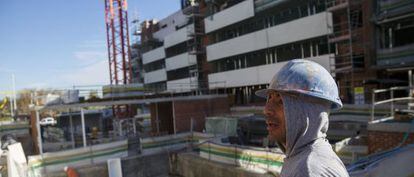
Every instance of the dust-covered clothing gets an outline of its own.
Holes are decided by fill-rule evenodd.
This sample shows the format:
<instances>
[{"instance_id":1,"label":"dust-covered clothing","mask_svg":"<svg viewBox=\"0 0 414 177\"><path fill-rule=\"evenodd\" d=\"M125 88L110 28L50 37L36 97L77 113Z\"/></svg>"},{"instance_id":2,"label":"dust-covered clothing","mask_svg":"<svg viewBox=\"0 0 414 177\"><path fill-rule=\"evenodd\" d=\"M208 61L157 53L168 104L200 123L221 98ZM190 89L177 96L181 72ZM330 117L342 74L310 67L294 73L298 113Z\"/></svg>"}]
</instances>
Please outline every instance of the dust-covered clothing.
<instances>
[{"instance_id":1,"label":"dust-covered clothing","mask_svg":"<svg viewBox=\"0 0 414 177\"><path fill-rule=\"evenodd\" d=\"M328 113L331 106L320 99L316 99L300 95L281 94L283 102L286 122L286 147L279 145L286 155L281 174L282 177L347 177L349 176L344 165L333 150L326 137L329 122L328 117Z\"/></svg>"}]
</instances>

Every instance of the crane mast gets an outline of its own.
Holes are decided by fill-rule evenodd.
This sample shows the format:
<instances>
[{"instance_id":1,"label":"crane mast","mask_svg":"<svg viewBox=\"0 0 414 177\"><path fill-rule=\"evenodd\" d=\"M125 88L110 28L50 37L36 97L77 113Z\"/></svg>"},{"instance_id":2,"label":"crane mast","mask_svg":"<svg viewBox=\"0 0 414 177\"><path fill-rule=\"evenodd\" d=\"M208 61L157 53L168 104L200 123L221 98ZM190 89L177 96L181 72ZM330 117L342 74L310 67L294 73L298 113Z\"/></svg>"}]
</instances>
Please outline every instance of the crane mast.
<instances>
[{"instance_id":1,"label":"crane mast","mask_svg":"<svg viewBox=\"0 0 414 177\"><path fill-rule=\"evenodd\" d=\"M128 25L127 0L105 0L105 16L107 36L108 58L109 64L110 84L115 86L122 85L126 85L131 83L132 77L131 57L130 48ZM121 105L119 106L114 106L113 109L114 115L118 118L127 117L131 116L132 112L129 105Z\"/></svg>"}]
</instances>

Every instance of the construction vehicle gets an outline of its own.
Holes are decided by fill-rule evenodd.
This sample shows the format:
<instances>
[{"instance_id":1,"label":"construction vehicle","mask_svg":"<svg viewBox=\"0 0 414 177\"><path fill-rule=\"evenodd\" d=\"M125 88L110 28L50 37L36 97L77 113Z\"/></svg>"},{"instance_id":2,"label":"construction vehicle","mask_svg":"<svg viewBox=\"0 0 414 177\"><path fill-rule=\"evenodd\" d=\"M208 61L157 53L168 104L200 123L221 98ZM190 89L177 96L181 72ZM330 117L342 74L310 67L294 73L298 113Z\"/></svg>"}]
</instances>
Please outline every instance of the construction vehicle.
<instances>
[{"instance_id":1,"label":"construction vehicle","mask_svg":"<svg viewBox=\"0 0 414 177\"><path fill-rule=\"evenodd\" d=\"M7 103L8 101L8 99L6 98L4 99L3 100L3 101L0 105L0 109L3 109Z\"/></svg>"}]
</instances>

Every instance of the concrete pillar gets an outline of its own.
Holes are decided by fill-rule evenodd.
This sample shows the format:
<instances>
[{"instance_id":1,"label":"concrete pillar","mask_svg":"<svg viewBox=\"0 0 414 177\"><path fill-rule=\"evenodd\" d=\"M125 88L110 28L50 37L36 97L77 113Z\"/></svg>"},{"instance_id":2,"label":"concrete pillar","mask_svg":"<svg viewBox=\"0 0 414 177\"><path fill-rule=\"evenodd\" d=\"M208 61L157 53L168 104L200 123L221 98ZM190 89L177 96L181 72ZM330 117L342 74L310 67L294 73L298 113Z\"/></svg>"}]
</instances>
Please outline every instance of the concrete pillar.
<instances>
[{"instance_id":1,"label":"concrete pillar","mask_svg":"<svg viewBox=\"0 0 414 177\"><path fill-rule=\"evenodd\" d=\"M72 148L75 148L75 144L74 133L73 122L71 109L68 110L69 114L70 127L71 139Z\"/></svg>"},{"instance_id":2,"label":"concrete pillar","mask_svg":"<svg viewBox=\"0 0 414 177\"><path fill-rule=\"evenodd\" d=\"M390 112L391 116L394 116L394 100L392 100L391 103ZM392 89L390 89L390 93L391 99L394 99L394 90Z\"/></svg>"},{"instance_id":3,"label":"concrete pillar","mask_svg":"<svg viewBox=\"0 0 414 177\"><path fill-rule=\"evenodd\" d=\"M132 118L132 121L134 133L135 136L137 134L136 127L136 118Z\"/></svg>"},{"instance_id":4,"label":"concrete pillar","mask_svg":"<svg viewBox=\"0 0 414 177\"><path fill-rule=\"evenodd\" d=\"M376 98L374 97L376 96L374 91L372 92L372 96L371 111L371 120L369 121L374 121L375 117L374 118L375 114L375 102Z\"/></svg>"},{"instance_id":5,"label":"concrete pillar","mask_svg":"<svg viewBox=\"0 0 414 177\"><path fill-rule=\"evenodd\" d=\"M107 160L108 172L108 176L111 177L122 177L122 166L120 158L115 158L117 159L111 159Z\"/></svg>"},{"instance_id":6,"label":"concrete pillar","mask_svg":"<svg viewBox=\"0 0 414 177\"><path fill-rule=\"evenodd\" d=\"M155 109L156 119L156 123L157 135L159 135L160 131L159 122L158 107L158 103L155 103Z\"/></svg>"},{"instance_id":7,"label":"concrete pillar","mask_svg":"<svg viewBox=\"0 0 414 177\"><path fill-rule=\"evenodd\" d=\"M176 128L176 123L175 108L175 104L173 99L172 103L172 107L173 117L173 126L174 134L176 134L177 133Z\"/></svg>"},{"instance_id":8,"label":"concrete pillar","mask_svg":"<svg viewBox=\"0 0 414 177\"><path fill-rule=\"evenodd\" d=\"M81 118L82 130L83 146L86 147L87 147L86 136L85 123L84 110L85 109L81 108Z\"/></svg>"},{"instance_id":9,"label":"concrete pillar","mask_svg":"<svg viewBox=\"0 0 414 177\"><path fill-rule=\"evenodd\" d=\"M413 77L412 70L409 70L408 73L409 83L410 91L409 95L410 93L409 97L410 95L411 97L412 93L413 88L412 90L413 84Z\"/></svg>"},{"instance_id":10,"label":"concrete pillar","mask_svg":"<svg viewBox=\"0 0 414 177\"><path fill-rule=\"evenodd\" d=\"M42 137L41 139L42 135L41 136L40 122L40 116L39 111L36 111L36 124L38 137L37 135L38 146L39 152L42 156L43 154Z\"/></svg>"},{"instance_id":11,"label":"concrete pillar","mask_svg":"<svg viewBox=\"0 0 414 177\"><path fill-rule=\"evenodd\" d=\"M191 116L190 123L190 132L193 133L193 127L194 129L193 124L193 118Z\"/></svg>"},{"instance_id":12,"label":"concrete pillar","mask_svg":"<svg viewBox=\"0 0 414 177\"><path fill-rule=\"evenodd\" d=\"M118 126L119 130L119 136L123 136L123 134L122 125L123 121L118 119L118 124L119 128Z\"/></svg>"}]
</instances>

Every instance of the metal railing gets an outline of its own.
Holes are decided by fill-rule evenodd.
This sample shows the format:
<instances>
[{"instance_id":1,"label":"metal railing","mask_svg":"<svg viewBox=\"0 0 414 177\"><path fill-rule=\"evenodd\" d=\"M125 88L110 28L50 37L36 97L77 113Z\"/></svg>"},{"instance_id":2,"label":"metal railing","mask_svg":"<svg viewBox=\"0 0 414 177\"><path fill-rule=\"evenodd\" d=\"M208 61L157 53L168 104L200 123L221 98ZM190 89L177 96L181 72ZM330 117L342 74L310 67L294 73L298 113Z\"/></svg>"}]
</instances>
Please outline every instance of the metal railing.
<instances>
[{"instance_id":1,"label":"metal railing","mask_svg":"<svg viewBox=\"0 0 414 177\"><path fill-rule=\"evenodd\" d=\"M375 117L375 107L378 105L386 104L389 103L390 105L390 116L392 117L394 116L395 102L406 101L410 101L414 100L414 98L412 94L412 92L414 89L414 87L410 87L406 86L407 87L392 87L388 89L374 89L372 93L372 97L371 114L371 121L374 121ZM389 93L390 97L389 99L378 101L376 101L376 95L382 93ZM395 91L404 91L404 90L408 92L408 95L405 97L395 97ZM410 105L408 104L407 103L408 108L406 109L410 109Z\"/></svg>"},{"instance_id":2,"label":"metal railing","mask_svg":"<svg viewBox=\"0 0 414 177\"><path fill-rule=\"evenodd\" d=\"M173 83L167 84L172 88L166 88L168 89L164 92L178 93L185 92L206 92L211 94L212 93L216 93L218 89L226 88L226 82L224 81L220 81L222 82L201 82L201 86L200 83ZM205 84L207 84L207 86L215 87L213 89L209 89L204 87L202 87L206 85L202 85Z\"/></svg>"}]
</instances>

